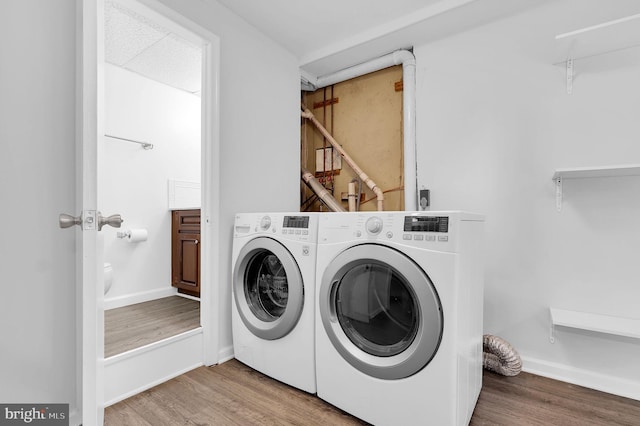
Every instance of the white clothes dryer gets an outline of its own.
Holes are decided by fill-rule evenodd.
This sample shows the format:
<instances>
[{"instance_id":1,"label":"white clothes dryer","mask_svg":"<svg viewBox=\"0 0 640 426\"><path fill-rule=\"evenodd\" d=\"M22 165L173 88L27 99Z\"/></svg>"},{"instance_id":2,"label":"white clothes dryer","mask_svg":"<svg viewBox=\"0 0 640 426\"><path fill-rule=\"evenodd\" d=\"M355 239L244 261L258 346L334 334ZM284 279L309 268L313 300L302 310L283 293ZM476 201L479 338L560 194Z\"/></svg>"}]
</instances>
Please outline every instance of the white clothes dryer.
<instances>
[{"instance_id":1,"label":"white clothes dryer","mask_svg":"<svg viewBox=\"0 0 640 426\"><path fill-rule=\"evenodd\" d=\"M319 219L317 266L316 358L317 392L319 397L355 416L375 425L468 425L480 392L482 379L483 264L482 260L483 216L460 212L359 212L321 215Z\"/></svg>"},{"instance_id":2,"label":"white clothes dryer","mask_svg":"<svg viewBox=\"0 0 640 426\"><path fill-rule=\"evenodd\" d=\"M317 214L298 213L257 213L237 214L235 218L232 257L232 332L235 357L245 364L273 378L310 393L316 393L315 362L315 273L317 230Z\"/></svg>"}]
</instances>

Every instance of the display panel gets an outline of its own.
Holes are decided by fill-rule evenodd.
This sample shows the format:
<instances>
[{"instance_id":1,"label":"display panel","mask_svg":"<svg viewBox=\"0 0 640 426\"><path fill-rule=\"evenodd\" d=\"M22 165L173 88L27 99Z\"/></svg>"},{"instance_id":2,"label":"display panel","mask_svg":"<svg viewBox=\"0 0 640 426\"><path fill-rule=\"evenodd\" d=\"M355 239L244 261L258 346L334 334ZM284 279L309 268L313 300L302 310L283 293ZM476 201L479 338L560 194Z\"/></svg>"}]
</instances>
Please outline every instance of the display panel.
<instances>
[{"instance_id":1,"label":"display panel","mask_svg":"<svg viewBox=\"0 0 640 426\"><path fill-rule=\"evenodd\" d=\"M309 228L309 216L284 216L283 227L285 228Z\"/></svg>"},{"instance_id":2,"label":"display panel","mask_svg":"<svg viewBox=\"0 0 640 426\"><path fill-rule=\"evenodd\" d=\"M449 217L423 216L405 216L404 223L404 231L409 232L437 232L444 233L448 232Z\"/></svg>"}]
</instances>

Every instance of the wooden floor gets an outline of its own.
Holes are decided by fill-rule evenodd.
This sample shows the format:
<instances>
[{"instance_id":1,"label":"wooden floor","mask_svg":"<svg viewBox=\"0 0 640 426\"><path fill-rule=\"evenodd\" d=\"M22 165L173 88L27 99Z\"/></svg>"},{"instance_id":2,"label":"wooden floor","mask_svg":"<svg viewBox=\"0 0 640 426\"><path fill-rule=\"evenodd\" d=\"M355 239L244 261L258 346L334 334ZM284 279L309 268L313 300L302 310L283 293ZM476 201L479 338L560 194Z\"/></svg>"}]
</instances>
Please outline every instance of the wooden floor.
<instances>
[{"instance_id":1,"label":"wooden floor","mask_svg":"<svg viewBox=\"0 0 640 426\"><path fill-rule=\"evenodd\" d=\"M178 296L172 296L151 301L105 311L105 358L173 336L200 326L200 305L198 301Z\"/></svg>"},{"instance_id":2,"label":"wooden floor","mask_svg":"<svg viewBox=\"0 0 640 426\"><path fill-rule=\"evenodd\" d=\"M105 410L105 426L143 425L286 425L317 426L364 425L367 424L339 410L316 397L283 384L257 372L235 360L212 367L201 367L112 406ZM590 426L640 425L640 402L615 396L525 373L509 378L485 371L483 388L470 425L499 425Z\"/></svg>"}]
</instances>

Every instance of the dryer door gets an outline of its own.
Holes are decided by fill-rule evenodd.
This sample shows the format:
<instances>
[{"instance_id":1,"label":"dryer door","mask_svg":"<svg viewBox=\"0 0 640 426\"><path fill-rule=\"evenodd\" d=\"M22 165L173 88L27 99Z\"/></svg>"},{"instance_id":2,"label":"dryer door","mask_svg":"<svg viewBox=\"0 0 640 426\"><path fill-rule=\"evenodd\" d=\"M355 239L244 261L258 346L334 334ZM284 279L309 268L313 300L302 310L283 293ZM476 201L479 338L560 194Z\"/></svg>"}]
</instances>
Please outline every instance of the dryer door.
<instances>
[{"instance_id":1,"label":"dryer door","mask_svg":"<svg viewBox=\"0 0 640 426\"><path fill-rule=\"evenodd\" d=\"M320 287L319 300L320 316L325 330L334 347L347 362L367 375L383 379L398 379L410 376L424 368L436 354L442 337L443 327L443 315L440 300L434 286L427 275L417 264L404 254L389 247L375 244L364 244L352 247L339 254L325 271Z\"/></svg>"},{"instance_id":2,"label":"dryer door","mask_svg":"<svg viewBox=\"0 0 640 426\"><path fill-rule=\"evenodd\" d=\"M259 237L252 240L243 247L238 256L233 273L233 293L237 309L244 324L254 335L263 339L272 340L280 338L288 334L295 326L299 320L304 302L304 289L302 277L299 267L293 256L282 244L271 238Z\"/></svg>"}]
</instances>

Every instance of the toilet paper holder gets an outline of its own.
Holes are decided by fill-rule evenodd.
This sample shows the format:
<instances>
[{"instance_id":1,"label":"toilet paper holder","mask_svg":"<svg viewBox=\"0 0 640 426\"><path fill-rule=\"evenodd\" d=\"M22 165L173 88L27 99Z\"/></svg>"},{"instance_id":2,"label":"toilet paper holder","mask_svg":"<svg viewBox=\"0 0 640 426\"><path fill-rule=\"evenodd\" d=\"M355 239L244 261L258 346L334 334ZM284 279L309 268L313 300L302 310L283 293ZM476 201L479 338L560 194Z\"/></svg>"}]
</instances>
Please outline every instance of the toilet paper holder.
<instances>
[{"instance_id":1,"label":"toilet paper holder","mask_svg":"<svg viewBox=\"0 0 640 426\"><path fill-rule=\"evenodd\" d=\"M147 240L148 233L146 229L127 229L119 231L116 234L117 238L122 239L128 242L133 243L143 242Z\"/></svg>"},{"instance_id":2,"label":"toilet paper holder","mask_svg":"<svg viewBox=\"0 0 640 426\"><path fill-rule=\"evenodd\" d=\"M120 239L130 238L131 234L131 230L124 230L122 231L117 231L116 236Z\"/></svg>"}]
</instances>

